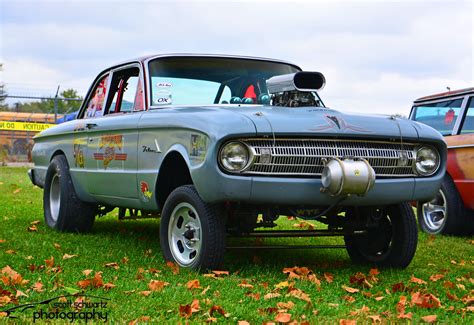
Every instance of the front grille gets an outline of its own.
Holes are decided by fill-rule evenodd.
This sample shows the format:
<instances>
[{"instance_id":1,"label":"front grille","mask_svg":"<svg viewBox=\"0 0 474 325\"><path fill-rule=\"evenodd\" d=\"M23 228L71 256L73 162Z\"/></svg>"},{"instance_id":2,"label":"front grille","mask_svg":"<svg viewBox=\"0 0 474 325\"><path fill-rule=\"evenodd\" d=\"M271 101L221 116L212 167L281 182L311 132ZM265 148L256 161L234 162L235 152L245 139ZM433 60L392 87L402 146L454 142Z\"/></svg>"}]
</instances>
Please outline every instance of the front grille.
<instances>
[{"instance_id":1,"label":"front grille","mask_svg":"<svg viewBox=\"0 0 474 325\"><path fill-rule=\"evenodd\" d=\"M253 148L254 156L253 164L241 174L271 176L320 176L324 166L324 160L333 157L343 158L348 157L357 157L366 159L374 169L377 177L389 178L394 177L411 177L416 176L412 168L415 158L415 144L409 143L397 143L377 141L345 140L315 139L242 139L241 141ZM405 164L400 163L403 156L407 158Z\"/></svg>"}]
</instances>

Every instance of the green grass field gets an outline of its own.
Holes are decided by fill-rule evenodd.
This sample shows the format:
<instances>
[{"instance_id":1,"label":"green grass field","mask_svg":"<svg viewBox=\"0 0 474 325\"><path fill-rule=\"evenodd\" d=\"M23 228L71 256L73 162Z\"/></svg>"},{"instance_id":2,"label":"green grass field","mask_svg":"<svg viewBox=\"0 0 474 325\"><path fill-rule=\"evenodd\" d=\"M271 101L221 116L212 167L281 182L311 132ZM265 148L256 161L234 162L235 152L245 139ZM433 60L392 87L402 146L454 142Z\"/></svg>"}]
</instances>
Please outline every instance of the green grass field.
<instances>
[{"instance_id":1,"label":"green grass field","mask_svg":"<svg viewBox=\"0 0 474 325\"><path fill-rule=\"evenodd\" d=\"M6 318L1 312L18 304L36 302L63 295L81 293L110 299L106 308L108 321L127 322L134 320L175 323L188 321L192 323L213 322L236 323L243 320L253 324L277 320L315 323L320 322L337 323L341 320L356 320L361 323L382 322L408 322L410 315L414 323L423 321L422 317L436 315L438 323L474 323L474 238L432 237L420 233L417 253L411 265L405 270L381 269L369 275L370 267L352 266L344 249L270 251L266 250L228 251L226 257L226 270L230 273L214 277L183 270L176 271L165 263L159 248L159 219L118 221L116 211L96 220L92 233L85 235L58 233L46 227L43 221L42 190L31 184L24 168L12 168L0 167L0 276L0 317ZM321 239L275 239L281 243L341 243L341 238ZM282 273L285 267L309 267L317 277L289 275ZM23 322L30 322L37 308L12 313ZM405 318L399 318L401 309L401 295L406 297ZM281 224L291 229L296 222L284 219ZM92 278L96 272L103 272L91 281L82 281ZM295 273L304 273L305 269L296 269ZM92 270L88 277L84 274L84 270ZM52 310L52 304L41 307ZM21 278L7 267L11 267ZM94 301L98 298L85 298Z\"/></svg>"}]
</instances>

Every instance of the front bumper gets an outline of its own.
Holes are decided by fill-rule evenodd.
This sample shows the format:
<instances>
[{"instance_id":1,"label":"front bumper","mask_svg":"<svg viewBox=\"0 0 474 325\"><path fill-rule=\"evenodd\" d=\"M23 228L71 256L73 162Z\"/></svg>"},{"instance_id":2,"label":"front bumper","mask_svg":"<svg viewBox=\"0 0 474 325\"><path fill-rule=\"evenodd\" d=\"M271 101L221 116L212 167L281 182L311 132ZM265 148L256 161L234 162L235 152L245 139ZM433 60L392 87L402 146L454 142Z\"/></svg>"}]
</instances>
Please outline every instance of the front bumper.
<instances>
[{"instance_id":1,"label":"front bumper","mask_svg":"<svg viewBox=\"0 0 474 325\"><path fill-rule=\"evenodd\" d=\"M341 197L335 197L320 191L322 183L320 178L253 177L228 175L223 173L218 169L208 170L203 169L192 173L194 183L201 197L207 202L237 201L258 204L285 205L302 205L325 206L336 202ZM435 196L444 175L444 170L431 177L423 178L406 178L376 179L374 186L365 196L358 196L352 195L343 201L340 205L362 206L385 205L411 201L426 201Z\"/></svg>"}]
</instances>

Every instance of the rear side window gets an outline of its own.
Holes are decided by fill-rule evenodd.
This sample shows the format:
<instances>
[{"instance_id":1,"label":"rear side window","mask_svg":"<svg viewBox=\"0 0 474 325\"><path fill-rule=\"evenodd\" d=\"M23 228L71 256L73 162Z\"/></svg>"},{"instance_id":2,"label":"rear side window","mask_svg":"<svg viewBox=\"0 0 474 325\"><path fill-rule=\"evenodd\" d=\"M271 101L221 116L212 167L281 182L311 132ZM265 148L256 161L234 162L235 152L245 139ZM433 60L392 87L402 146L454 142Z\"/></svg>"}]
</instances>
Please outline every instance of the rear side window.
<instances>
[{"instance_id":1,"label":"rear side window","mask_svg":"<svg viewBox=\"0 0 474 325\"><path fill-rule=\"evenodd\" d=\"M448 135L452 134L453 129L455 125L456 120L460 112L461 107L463 99L448 100L434 103L424 104L415 107L414 120L428 125L434 128L442 134L444 135Z\"/></svg>"},{"instance_id":2,"label":"rear side window","mask_svg":"<svg viewBox=\"0 0 474 325\"><path fill-rule=\"evenodd\" d=\"M460 133L463 134L473 134L474 132L474 97L470 97L468 106L467 107L467 111L465 116L463 122Z\"/></svg>"}]
</instances>

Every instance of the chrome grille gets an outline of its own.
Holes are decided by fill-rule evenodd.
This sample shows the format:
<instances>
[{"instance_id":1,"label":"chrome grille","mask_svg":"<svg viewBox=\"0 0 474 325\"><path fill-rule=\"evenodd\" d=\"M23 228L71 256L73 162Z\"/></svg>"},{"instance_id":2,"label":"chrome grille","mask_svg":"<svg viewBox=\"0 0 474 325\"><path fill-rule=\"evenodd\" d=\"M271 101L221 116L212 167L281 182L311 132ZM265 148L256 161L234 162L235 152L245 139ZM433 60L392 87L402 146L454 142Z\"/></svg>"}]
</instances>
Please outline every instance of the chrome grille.
<instances>
[{"instance_id":1,"label":"chrome grille","mask_svg":"<svg viewBox=\"0 0 474 325\"><path fill-rule=\"evenodd\" d=\"M254 158L253 164L242 174L282 176L316 176L321 175L324 165L324 159L335 157L341 158L348 157L357 157L366 159L374 169L377 177L409 177L416 176L412 168L415 158L415 144L409 143L399 143L376 141L346 140L316 139L242 139L241 141L253 148ZM405 155L408 160L405 165L400 165L400 156Z\"/></svg>"}]
</instances>

